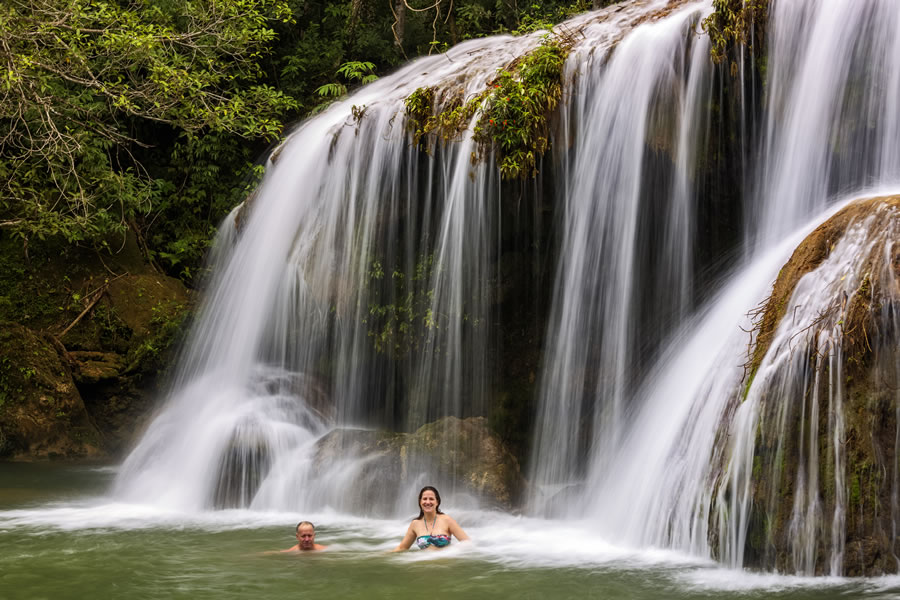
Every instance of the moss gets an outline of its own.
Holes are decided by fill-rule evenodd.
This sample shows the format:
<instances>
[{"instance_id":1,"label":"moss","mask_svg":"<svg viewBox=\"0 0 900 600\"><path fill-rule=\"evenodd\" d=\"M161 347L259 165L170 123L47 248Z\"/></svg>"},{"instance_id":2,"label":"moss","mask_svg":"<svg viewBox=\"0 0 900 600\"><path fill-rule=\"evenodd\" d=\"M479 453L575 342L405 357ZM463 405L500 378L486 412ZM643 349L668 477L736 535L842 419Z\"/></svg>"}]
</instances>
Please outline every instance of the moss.
<instances>
[{"instance_id":1,"label":"moss","mask_svg":"<svg viewBox=\"0 0 900 600\"><path fill-rule=\"evenodd\" d=\"M858 473L853 473L851 477L849 495L849 500L850 504L854 506L859 504L861 499L861 493L859 477Z\"/></svg>"},{"instance_id":2,"label":"moss","mask_svg":"<svg viewBox=\"0 0 900 600\"><path fill-rule=\"evenodd\" d=\"M19 323L36 330L60 332L79 315L96 291L112 276L111 271L117 274L146 272L149 268L143 264L136 241L130 236L109 243L118 250L111 253L102 253L95 250L68 245L52 240L33 240L28 243L0 231L0 313L5 319Z\"/></svg>"},{"instance_id":3,"label":"moss","mask_svg":"<svg viewBox=\"0 0 900 600\"><path fill-rule=\"evenodd\" d=\"M48 343L47 336L10 322L0 322L0 430L4 431L1 454L37 458L92 455L99 453L100 437L90 420L66 364L54 344Z\"/></svg>"},{"instance_id":4,"label":"moss","mask_svg":"<svg viewBox=\"0 0 900 600\"><path fill-rule=\"evenodd\" d=\"M158 301L152 309L153 316L149 324L151 333L138 344L131 347L125 359L127 366L124 373L154 373L166 368L168 355L186 329L185 325L192 315L192 310L186 303L176 300Z\"/></svg>"},{"instance_id":5,"label":"moss","mask_svg":"<svg viewBox=\"0 0 900 600\"><path fill-rule=\"evenodd\" d=\"M861 261L856 289L847 297L835 298L834 320L841 321L842 364L818 364L818 348L811 348L806 358L809 362L802 377L818 377L824 384L819 387L793 382L805 390L784 407L781 391L763 390L753 469L751 523L760 528L763 519L769 519L771 546L758 555L759 530L748 529L747 555L752 566L789 570L794 569L789 528L796 492L796 479L803 450L798 444L802 427L806 445L809 435L817 436L819 495L822 517L819 526L826 529L841 497L845 499L846 549L841 570L844 575L873 575L896 570L896 564L882 559L891 554L891 542L883 533L892 529L891 506L892 483L889 477L897 451L897 366L900 354L896 331L883 323L878 306L887 302L893 291L880 285L882 273L892 273L895 281L900 277L900 261L886 255L882 246L875 246ZM760 315L750 366L751 379L755 374L801 277L820 266L851 224L873 216L872 233L885 234L900 208L900 196L866 199L851 204L820 226L799 245L779 275ZM832 424L837 416L828 411L839 392L842 399L843 439L837 441L843 460L836 464ZM827 536L819 539L815 568L817 572L827 572L829 553ZM820 421L811 425L805 418L813 402L819 405ZM828 386L839 377L844 389L838 391ZM784 431L776 431L772 425L783 422Z\"/></svg>"},{"instance_id":6,"label":"moss","mask_svg":"<svg viewBox=\"0 0 900 600\"><path fill-rule=\"evenodd\" d=\"M871 213L881 204L900 209L900 196L889 196L855 202L842 210L814 230L797 248L779 274L772 291L761 310L761 316L754 328L755 340L747 367L752 380L768 349L778 325L784 315L787 305L800 278L817 268L828 256L835 242L840 238L851 223ZM854 294L847 311L844 327L846 340L845 355L853 358L857 364L864 364L863 355L867 353L869 327L865 323L871 313L870 303L872 299L871 284L867 274L859 286L862 293ZM867 273L873 272L877 266L873 264L867 269Z\"/></svg>"}]
</instances>

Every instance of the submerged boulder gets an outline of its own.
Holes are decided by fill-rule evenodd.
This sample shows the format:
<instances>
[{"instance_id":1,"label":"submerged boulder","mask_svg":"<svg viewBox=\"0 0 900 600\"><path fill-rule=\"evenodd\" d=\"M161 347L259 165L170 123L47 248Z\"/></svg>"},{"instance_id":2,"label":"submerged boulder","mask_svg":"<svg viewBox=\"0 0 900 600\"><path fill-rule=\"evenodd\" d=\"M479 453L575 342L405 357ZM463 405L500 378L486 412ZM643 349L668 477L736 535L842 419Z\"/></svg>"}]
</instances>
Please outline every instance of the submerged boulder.
<instances>
[{"instance_id":1,"label":"submerged boulder","mask_svg":"<svg viewBox=\"0 0 900 600\"><path fill-rule=\"evenodd\" d=\"M763 310L748 368L751 377L741 400L754 409L757 423L749 477L748 529L743 553L745 566L806 574L867 575L897 572L900 553L898 491L900 487L898 411L900 407L900 195L858 201L844 208L807 237L782 269ZM722 491L729 476L725 467L719 483ZM723 494L741 493L733 488Z\"/></svg>"},{"instance_id":2,"label":"submerged boulder","mask_svg":"<svg viewBox=\"0 0 900 600\"><path fill-rule=\"evenodd\" d=\"M413 433L398 433L352 429L336 429L318 441L313 464L313 474L326 475L337 462L355 458L365 458L354 478L354 483L371 504L392 505L396 500L397 489L424 474L427 483L438 486L444 493L453 492L474 495L481 503L509 509L517 505L525 484L518 462L490 429L484 417L466 418L446 417L423 426Z\"/></svg>"}]
</instances>

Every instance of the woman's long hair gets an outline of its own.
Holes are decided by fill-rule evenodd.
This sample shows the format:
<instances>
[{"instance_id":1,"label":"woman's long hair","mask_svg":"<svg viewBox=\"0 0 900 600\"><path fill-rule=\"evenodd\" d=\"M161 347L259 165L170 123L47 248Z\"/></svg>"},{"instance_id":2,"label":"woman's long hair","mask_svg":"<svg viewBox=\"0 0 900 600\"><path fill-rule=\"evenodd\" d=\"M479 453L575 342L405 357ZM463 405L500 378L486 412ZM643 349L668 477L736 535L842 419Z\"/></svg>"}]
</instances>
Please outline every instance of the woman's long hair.
<instances>
[{"instance_id":1,"label":"woman's long hair","mask_svg":"<svg viewBox=\"0 0 900 600\"><path fill-rule=\"evenodd\" d=\"M421 500L423 495L425 491L432 491L434 494L437 502L436 513L439 514L444 514L440 509L441 499L440 495L438 491L435 487L431 486L426 486L421 489L419 493L417 502L420 509L420 513L416 519L424 519L424 511L421 507Z\"/></svg>"}]
</instances>

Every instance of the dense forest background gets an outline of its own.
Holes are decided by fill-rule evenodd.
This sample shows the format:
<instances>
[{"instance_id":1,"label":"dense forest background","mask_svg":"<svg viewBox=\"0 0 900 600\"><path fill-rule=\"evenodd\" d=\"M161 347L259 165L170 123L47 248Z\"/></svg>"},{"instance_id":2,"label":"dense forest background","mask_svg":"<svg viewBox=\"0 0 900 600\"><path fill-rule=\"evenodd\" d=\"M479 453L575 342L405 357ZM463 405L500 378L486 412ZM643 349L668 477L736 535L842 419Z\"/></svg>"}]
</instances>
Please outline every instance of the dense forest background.
<instances>
[{"instance_id":1,"label":"dense forest background","mask_svg":"<svg viewBox=\"0 0 900 600\"><path fill-rule=\"evenodd\" d=\"M401 0L351 0L335 2L296 0L225 0L140 2L77 0L10 0L0 10L0 230L7 241L12 237L27 254L29 244L53 238L66 244L113 250L128 232L134 233L147 260L156 268L192 286L220 219L247 195L263 173L260 158L268 146L278 141L288 126L321 109L337 97L419 55L442 51L462 40L501 33L519 34L541 29L591 7L586 1L525 3L514 0L436 0L432 3Z\"/></svg>"}]
</instances>

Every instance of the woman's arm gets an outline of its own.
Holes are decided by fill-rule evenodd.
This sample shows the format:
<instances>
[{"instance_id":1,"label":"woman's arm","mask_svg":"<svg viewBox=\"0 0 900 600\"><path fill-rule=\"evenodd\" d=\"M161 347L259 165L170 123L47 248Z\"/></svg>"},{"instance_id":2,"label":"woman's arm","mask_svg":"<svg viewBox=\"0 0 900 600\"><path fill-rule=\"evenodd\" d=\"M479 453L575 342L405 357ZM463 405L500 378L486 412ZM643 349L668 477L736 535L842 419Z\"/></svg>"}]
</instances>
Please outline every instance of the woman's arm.
<instances>
[{"instance_id":1,"label":"woman's arm","mask_svg":"<svg viewBox=\"0 0 900 600\"><path fill-rule=\"evenodd\" d=\"M398 552L407 550L410 548L416 537L413 524L412 521L404 537L400 543L392 552Z\"/></svg>"},{"instance_id":2,"label":"woman's arm","mask_svg":"<svg viewBox=\"0 0 900 600\"><path fill-rule=\"evenodd\" d=\"M449 524L448 530L452 535L456 537L458 541L468 541L471 539L469 537L453 518L448 516Z\"/></svg>"}]
</instances>

